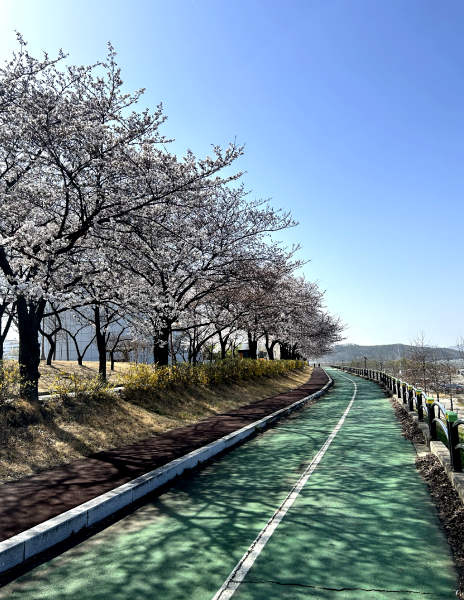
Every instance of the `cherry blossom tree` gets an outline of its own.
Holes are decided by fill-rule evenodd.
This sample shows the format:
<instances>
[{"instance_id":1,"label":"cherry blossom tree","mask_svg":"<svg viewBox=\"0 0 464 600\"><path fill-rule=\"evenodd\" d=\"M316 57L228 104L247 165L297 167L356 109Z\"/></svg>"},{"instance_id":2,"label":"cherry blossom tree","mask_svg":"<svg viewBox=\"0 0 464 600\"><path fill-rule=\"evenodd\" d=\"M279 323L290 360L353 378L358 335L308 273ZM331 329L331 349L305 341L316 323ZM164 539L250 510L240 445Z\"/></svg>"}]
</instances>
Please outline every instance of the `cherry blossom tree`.
<instances>
[{"instance_id":1,"label":"cherry blossom tree","mask_svg":"<svg viewBox=\"0 0 464 600\"><path fill-rule=\"evenodd\" d=\"M246 330L251 358L256 358L259 340L264 340L269 359L275 359L275 349L279 347L281 359L290 359L324 355L334 342L340 341L343 327L339 319L328 314L323 306L323 294L316 283L307 281L304 277L297 277L290 273L276 270L268 272L263 271L252 287L252 293L256 295L256 301L244 312L242 327Z\"/></svg>"},{"instance_id":2,"label":"cherry blossom tree","mask_svg":"<svg viewBox=\"0 0 464 600\"><path fill-rule=\"evenodd\" d=\"M135 326L141 335L153 338L155 363L168 364L169 338L172 331L184 331L190 327L189 323L179 324L186 312L212 298L218 298L224 290L234 285L241 288L247 279L253 277L252 265L261 262L288 264L296 249L288 250L267 239L268 234L295 225L289 214L275 211L262 201L249 201L243 186L235 189L222 185L205 193L190 193L164 211L152 206L134 216L130 225L130 233L124 240L125 253L121 258L120 268L131 272L133 284L138 290L139 304L133 308L139 322Z\"/></svg>"},{"instance_id":3,"label":"cherry blossom tree","mask_svg":"<svg viewBox=\"0 0 464 600\"><path fill-rule=\"evenodd\" d=\"M221 180L216 173L239 157L243 150L234 143L224 151L214 146L215 157L198 160L189 151L181 162L164 148L168 140L158 131L165 118L160 104L154 113L134 111L144 90L129 94L122 92L123 84L111 44L106 62L85 67L71 66L60 69L62 54L55 60L38 61L27 54L20 39L20 51L0 72L0 267L10 292L15 297L20 344L19 361L23 381L22 394L33 400L37 399L40 353L38 334L47 301L52 300L63 305L77 303L81 285L94 276L94 264L88 273L86 257L96 246L96 239L102 244L119 228L125 227L136 212L150 207L160 211L192 194L209 193L219 185L240 175Z\"/></svg>"}]
</instances>

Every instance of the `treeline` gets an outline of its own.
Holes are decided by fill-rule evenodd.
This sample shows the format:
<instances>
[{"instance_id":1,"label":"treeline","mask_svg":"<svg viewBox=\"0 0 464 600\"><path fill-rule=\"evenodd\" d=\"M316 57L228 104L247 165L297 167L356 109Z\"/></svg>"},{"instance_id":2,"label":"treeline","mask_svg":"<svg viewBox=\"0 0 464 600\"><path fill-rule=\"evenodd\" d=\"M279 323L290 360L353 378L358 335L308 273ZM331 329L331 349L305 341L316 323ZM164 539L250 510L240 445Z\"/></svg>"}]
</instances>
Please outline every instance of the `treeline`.
<instances>
[{"instance_id":1,"label":"treeline","mask_svg":"<svg viewBox=\"0 0 464 600\"><path fill-rule=\"evenodd\" d=\"M336 344L328 356L321 357L321 360L342 362L360 361L364 364L364 357L378 362L383 361L395 361L410 356L412 344L399 344L369 345L347 344ZM460 355L459 351L451 348L444 348L434 347L434 353L438 356L442 357L449 356L458 359Z\"/></svg>"},{"instance_id":2,"label":"treeline","mask_svg":"<svg viewBox=\"0 0 464 600\"><path fill-rule=\"evenodd\" d=\"M458 350L440 348L426 341L425 337L421 334L414 339L411 345L405 346L402 355L396 359L379 356L370 359L359 357L350 361L347 366L385 371L393 376L420 388L426 392L432 392L436 394L449 395L452 400L453 393L464 391L464 387L456 384L456 376L464 366L464 344L458 344Z\"/></svg>"},{"instance_id":3,"label":"treeline","mask_svg":"<svg viewBox=\"0 0 464 600\"><path fill-rule=\"evenodd\" d=\"M260 340L264 340L270 359L279 345L281 359L325 354L333 342L340 340L341 323L324 310L323 295L316 284L294 274L303 264L294 258L297 247L285 248L269 236L296 224L289 213L274 210L266 202L252 199L237 181L242 174L219 176L243 154L243 148L234 142L226 150L214 145L213 155L198 160L189 150L181 161L166 149L169 140L159 132L165 118L160 104L154 112L136 110L143 90L130 94L122 92L122 79L111 44L106 61L89 66L63 66L64 55L39 60L29 55L20 35L18 51L0 71L0 315L1 319L0 348L13 322L19 333L19 358L23 395L37 399L40 357L39 333L47 337L51 345L61 330L77 340L78 328L92 325L100 359L100 375L106 377L106 359L128 335L151 346L154 363L167 365L174 338L183 342L187 361L196 362L207 344L217 344L223 357L237 340L237 331L246 336L253 358Z\"/></svg>"}]
</instances>

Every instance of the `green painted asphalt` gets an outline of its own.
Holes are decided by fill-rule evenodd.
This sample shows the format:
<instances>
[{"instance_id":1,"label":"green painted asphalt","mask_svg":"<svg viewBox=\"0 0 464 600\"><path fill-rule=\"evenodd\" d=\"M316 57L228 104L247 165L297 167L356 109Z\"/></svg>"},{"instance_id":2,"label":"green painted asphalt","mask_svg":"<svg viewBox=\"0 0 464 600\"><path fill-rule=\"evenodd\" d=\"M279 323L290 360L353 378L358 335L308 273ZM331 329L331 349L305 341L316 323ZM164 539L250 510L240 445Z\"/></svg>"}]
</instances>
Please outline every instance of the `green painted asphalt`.
<instances>
[{"instance_id":1,"label":"green painted asphalt","mask_svg":"<svg viewBox=\"0 0 464 600\"><path fill-rule=\"evenodd\" d=\"M414 468L414 447L403 439L389 403L376 384L349 376L358 386L356 401L334 441L234 595L233 600L271 598L364 600L455 597L458 581L451 555L426 486ZM0 598L22 599L137 600L146 599L181 600L211 600L335 427L350 401L355 386L336 371L330 371L336 385L316 403L225 456L119 522L1 589Z\"/></svg>"}]
</instances>

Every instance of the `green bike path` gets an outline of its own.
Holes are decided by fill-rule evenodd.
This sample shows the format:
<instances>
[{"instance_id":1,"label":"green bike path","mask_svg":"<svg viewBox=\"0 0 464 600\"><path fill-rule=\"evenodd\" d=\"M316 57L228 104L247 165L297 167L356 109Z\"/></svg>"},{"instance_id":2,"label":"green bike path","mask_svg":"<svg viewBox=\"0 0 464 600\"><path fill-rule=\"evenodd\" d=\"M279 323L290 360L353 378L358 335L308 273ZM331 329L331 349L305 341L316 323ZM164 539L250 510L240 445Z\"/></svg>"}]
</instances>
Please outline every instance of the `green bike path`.
<instances>
[{"instance_id":1,"label":"green bike path","mask_svg":"<svg viewBox=\"0 0 464 600\"><path fill-rule=\"evenodd\" d=\"M211 600L326 441L349 404L357 384L357 394L349 414L313 473L231 598L235 600L281 598L402 600L412 598L454 598L458 580L451 555L426 486L414 468L414 447L401 437L401 432L390 405L376 384L330 371L336 385L316 403L231 452L130 515L68 551L24 575L0 589L0 598L22 599L136 600L141 599L188 600Z\"/></svg>"}]
</instances>

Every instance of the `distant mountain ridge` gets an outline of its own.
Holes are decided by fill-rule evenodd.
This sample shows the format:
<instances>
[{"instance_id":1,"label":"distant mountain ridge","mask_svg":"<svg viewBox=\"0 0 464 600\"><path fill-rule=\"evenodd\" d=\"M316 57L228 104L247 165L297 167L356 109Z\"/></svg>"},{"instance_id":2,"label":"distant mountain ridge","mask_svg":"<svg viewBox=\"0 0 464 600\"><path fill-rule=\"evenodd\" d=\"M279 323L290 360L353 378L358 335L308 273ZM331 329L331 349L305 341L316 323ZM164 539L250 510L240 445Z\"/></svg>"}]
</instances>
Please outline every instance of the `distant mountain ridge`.
<instances>
[{"instance_id":1,"label":"distant mountain ridge","mask_svg":"<svg viewBox=\"0 0 464 600\"><path fill-rule=\"evenodd\" d=\"M383 360L397 360L408 356L413 346L402 344L393 344L368 346L353 344L337 344L334 348L332 353L318 359L322 362L349 362L353 360L366 358L370 360L382 359ZM462 357L459 351L451 348L437 348L435 349L440 357L448 356L454 359L458 359Z\"/></svg>"}]
</instances>

